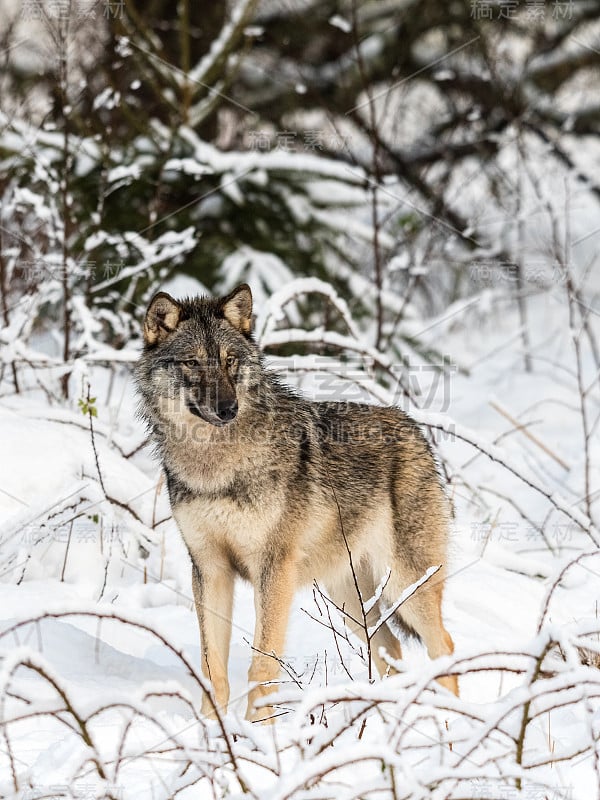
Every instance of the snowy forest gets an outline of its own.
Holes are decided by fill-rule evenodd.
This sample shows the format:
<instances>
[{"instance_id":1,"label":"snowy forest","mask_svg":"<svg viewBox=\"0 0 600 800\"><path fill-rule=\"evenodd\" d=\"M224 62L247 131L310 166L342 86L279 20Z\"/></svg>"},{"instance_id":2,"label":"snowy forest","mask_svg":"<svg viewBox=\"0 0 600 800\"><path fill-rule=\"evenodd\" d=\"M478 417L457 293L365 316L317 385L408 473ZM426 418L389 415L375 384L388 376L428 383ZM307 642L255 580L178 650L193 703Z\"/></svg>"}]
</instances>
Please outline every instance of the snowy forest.
<instances>
[{"instance_id":1,"label":"snowy forest","mask_svg":"<svg viewBox=\"0 0 600 800\"><path fill-rule=\"evenodd\" d=\"M257 800L592 800L600 794L600 0L231 0L220 2L113 0L0 0L0 798L46 798L253 798ZM236 585L229 673L232 692L228 711L208 720L199 712L204 683L188 553L172 516L163 472L140 416L132 371L141 354L144 313L154 294L223 296L245 281L254 296L254 337L270 368L308 398L399 406L417 421L432 446L453 508L444 619L455 641L455 654L430 661L420 643L407 641L395 676L373 678L370 649L349 631L348 621L317 582L295 598L275 693L275 724L257 726L243 719L255 613L250 585ZM459 676L460 698L435 682L447 673Z\"/></svg>"}]
</instances>

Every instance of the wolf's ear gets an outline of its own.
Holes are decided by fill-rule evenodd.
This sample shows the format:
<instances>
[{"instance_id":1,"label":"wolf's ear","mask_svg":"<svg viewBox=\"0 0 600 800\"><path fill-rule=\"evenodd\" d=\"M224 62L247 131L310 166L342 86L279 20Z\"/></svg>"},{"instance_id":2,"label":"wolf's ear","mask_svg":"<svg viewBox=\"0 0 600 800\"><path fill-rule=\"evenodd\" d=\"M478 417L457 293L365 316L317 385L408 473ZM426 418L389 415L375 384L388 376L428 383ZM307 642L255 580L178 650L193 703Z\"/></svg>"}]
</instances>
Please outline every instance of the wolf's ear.
<instances>
[{"instance_id":1,"label":"wolf's ear","mask_svg":"<svg viewBox=\"0 0 600 800\"><path fill-rule=\"evenodd\" d=\"M227 296L221 299L220 304L221 311L225 319L235 328L244 334L248 334L251 332L252 320L252 296L250 288L247 284L241 284Z\"/></svg>"},{"instance_id":2,"label":"wolf's ear","mask_svg":"<svg viewBox=\"0 0 600 800\"><path fill-rule=\"evenodd\" d=\"M178 303L171 296L164 292L159 292L153 298L147 310L144 322L143 331L145 344L154 345L163 341L171 333L177 328L180 320L181 309Z\"/></svg>"}]
</instances>

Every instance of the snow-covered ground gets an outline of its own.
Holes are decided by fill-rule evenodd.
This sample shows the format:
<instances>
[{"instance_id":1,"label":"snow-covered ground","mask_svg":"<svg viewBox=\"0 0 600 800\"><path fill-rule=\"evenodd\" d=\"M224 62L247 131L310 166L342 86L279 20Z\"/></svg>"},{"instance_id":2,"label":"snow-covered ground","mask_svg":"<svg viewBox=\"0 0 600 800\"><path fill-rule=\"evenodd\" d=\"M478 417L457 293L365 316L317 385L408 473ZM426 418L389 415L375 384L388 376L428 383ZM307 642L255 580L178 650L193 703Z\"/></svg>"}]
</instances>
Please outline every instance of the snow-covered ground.
<instances>
[{"instance_id":1,"label":"snow-covered ground","mask_svg":"<svg viewBox=\"0 0 600 800\"><path fill-rule=\"evenodd\" d=\"M456 365L445 380L420 367L410 376L427 409L415 412L446 430L437 434L456 507L444 614L456 644L455 661L462 676L459 702L431 682L436 669L416 643L406 644L403 674L369 685L364 660L328 628L324 601L307 589L296 598L290 624L281 689L281 715L273 727L255 727L243 721L253 624L252 590L241 584L237 587L230 669L232 700L223 725L199 719L199 638L191 594L189 558L170 515L166 490L134 410L136 403L128 367L117 368L112 380L106 367L90 367L87 375L95 402L94 437L77 401L88 389L73 386L71 406L50 402L41 389L0 397L1 624L0 629L0 797L234 797L247 793L258 798L383 797L542 798L584 800L598 796L600 748L600 671L584 663L576 644L599 648L600 534L581 530L587 468L591 493L600 489L597 387L586 398L592 433L587 467L573 346L560 287L529 299L532 373L525 373L515 307L485 292L466 311L430 322L422 336ZM584 348L586 387L597 377L589 350ZM318 394L318 380L302 378L305 392ZM491 449L492 460L464 440L469 438ZM543 659L549 641L560 643Z\"/></svg>"}]
</instances>

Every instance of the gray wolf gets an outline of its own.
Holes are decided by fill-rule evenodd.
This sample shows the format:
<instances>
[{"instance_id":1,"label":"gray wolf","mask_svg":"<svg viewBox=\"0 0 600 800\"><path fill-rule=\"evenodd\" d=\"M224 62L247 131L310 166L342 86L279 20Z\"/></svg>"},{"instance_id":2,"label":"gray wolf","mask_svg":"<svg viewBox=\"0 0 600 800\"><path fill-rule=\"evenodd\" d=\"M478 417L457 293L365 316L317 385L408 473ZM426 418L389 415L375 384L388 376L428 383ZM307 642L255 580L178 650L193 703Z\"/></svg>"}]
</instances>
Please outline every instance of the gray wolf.
<instances>
[{"instance_id":1,"label":"gray wolf","mask_svg":"<svg viewBox=\"0 0 600 800\"><path fill-rule=\"evenodd\" d=\"M431 451L417 424L400 410L363 404L310 401L284 385L266 367L252 335L252 294L245 283L225 297L176 300L162 291L153 297L145 315L143 352L135 369L142 414L150 428L165 472L172 511L192 560L192 586L200 630L203 674L211 681L216 703L225 711L230 696L227 670L235 576L250 581L254 589L256 617L253 657L249 672L248 719L265 721L274 714L272 706L255 707L256 701L271 693L279 672L277 660L262 653L282 655L291 601L297 588L318 581L350 620L361 620L360 604L348 554L347 543L363 598L370 598L389 566L392 572L378 605L387 608L432 565L444 565L434 578L423 586L394 614L394 625L421 638L431 658L453 653L453 642L442 621L442 602L447 552L449 508ZM379 651L383 647L393 660L401 657L400 641L387 623L377 632L372 643L373 660L382 676L390 667ZM457 677L446 674L439 682L457 694ZM202 712L214 714L208 697L203 697ZM379 617L380 609L371 610L370 624ZM362 628L351 621L348 626L360 635Z\"/></svg>"}]
</instances>

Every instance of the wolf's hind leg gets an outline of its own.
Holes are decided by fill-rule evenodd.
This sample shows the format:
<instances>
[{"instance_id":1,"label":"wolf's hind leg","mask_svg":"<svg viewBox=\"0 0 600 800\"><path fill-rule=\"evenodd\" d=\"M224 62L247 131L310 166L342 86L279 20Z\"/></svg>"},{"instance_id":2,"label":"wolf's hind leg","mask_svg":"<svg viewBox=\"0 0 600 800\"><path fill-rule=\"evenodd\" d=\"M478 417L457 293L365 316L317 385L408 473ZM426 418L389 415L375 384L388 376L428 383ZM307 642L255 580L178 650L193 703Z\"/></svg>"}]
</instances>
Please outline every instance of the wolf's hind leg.
<instances>
[{"instance_id":1,"label":"wolf's hind leg","mask_svg":"<svg viewBox=\"0 0 600 800\"><path fill-rule=\"evenodd\" d=\"M327 587L330 596L334 603L345 611L344 620L347 629L357 636L366 644L366 636L363 621L363 614L353 577L348 566L348 575L343 577L338 576ZM394 673L394 670L379 653L381 647L385 648L389 657L395 660L400 660L402 656L400 642L385 623L374 635L371 640L371 655L380 676ZM357 577L363 602L367 602L375 594L375 586L370 572L367 568L359 567L357 571ZM377 621L381 613L378 603L367 614L367 627L373 626Z\"/></svg>"},{"instance_id":2,"label":"wolf's hind leg","mask_svg":"<svg viewBox=\"0 0 600 800\"><path fill-rule=\"evenodd\" d=\"M417 633L425 645L430 658L434 659L444 655L451 655L454 651L454 643L443 622L442 613L443 582L434 575L430 582L426 583L417 590L415 594L400 607L397 613L400 625L405 624ZM420 577L419 576L411 580L407 578L402 585L396 580L390 582L384 591L384 598L390 605L395 602L405 588ZM457 696L459 695L457 675L447 675L439 677L438 682L447 688ZM393 589L389 586L393 582Z\"/></svg>"},{"instance_id":3,"label":"wolf's hind leg","mask_svg":"<svg viewBox=\"0 0 600 800\"><path fill-rule=\"evenodd\" d=\"M193 563L192 570L192 587L200 630L201 644L201 666L203 674L212 684L215 701L221 713L226 713L229 699L229 686L227 669L231 634L231 623L233 604L234 575L230 569L200 569ZM202 699L202 714L210 718L215 719L214 708L208 696L204 695Z\"/></svg>"}]
</instances>

